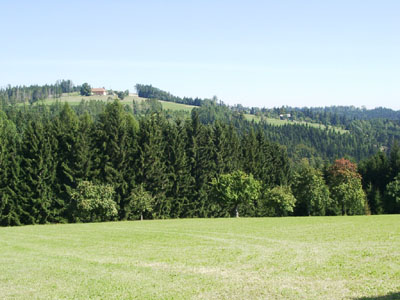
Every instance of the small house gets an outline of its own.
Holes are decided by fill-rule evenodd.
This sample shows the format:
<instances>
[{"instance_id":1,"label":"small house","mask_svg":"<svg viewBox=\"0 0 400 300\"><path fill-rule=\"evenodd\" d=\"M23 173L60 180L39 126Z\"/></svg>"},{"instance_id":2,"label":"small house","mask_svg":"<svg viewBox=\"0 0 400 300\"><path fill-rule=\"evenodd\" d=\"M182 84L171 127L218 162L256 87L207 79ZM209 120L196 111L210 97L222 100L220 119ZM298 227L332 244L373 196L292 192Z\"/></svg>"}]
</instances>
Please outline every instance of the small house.
<instances>
[{"instance_id":1,"label":"small house","mask_svg":"<svg viewBox=\"0 0 400 300\"><path fill-rule=\"evenodd\" d=\"M97 95L101 96L103 95L107 95L107 93L106 89L102 88L92 88L91 92L92 92L93 95Z\"/></svg>"},{"instance_id":2,"label":"small house","mask_svg":"<svg viewBox=\"0 0 400 300\"><path fill-rule=\"evenodd\" d=\"M282 120L286 120L284 119L291 120L292 117L290 113L286 114L280 114L279 116L281 121Z\"/></svg>"}]
</instances>

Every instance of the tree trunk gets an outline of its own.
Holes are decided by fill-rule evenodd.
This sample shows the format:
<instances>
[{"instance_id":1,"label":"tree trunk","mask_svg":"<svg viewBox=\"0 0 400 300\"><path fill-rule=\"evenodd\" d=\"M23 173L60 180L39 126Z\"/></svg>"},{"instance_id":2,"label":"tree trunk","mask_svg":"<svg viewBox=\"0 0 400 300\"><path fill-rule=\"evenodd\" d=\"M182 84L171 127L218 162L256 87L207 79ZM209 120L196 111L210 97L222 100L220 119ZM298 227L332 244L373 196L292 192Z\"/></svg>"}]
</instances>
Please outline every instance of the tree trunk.
<instances>
[{"instance_id":1,"label":"tree trunk","mask_svg":"<svg viewBox=\"0 0 400 300\"><path fill-rule=\"evenodd\" d=\"M143 221L143 213L141 213L140 220Z\"/></svg>"},{"instance_id":2,"label":"tree trunk","mask_svg":"<svg viewBox=\"0 0 400 300\"><path fill-rule=\"evenodd\" d=\"M236 218L239 218L239 214L237 206L235 209L236 213Z\"/></svg>"}]
</instances>

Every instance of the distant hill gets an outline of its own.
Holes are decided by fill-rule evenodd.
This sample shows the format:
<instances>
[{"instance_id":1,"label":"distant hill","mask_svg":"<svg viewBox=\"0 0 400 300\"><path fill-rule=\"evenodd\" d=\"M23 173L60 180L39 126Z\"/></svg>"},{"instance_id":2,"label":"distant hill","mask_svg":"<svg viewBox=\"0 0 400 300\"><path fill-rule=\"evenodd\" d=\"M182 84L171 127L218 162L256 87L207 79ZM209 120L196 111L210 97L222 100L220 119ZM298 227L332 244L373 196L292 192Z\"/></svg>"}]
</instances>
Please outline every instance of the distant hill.
<instances>
[{"instance_id":1,"label":"distant hill","mask_svg":"<svg viewBox=\"0 0 400 300\"><path fill-rule=\"evenodd\" d=\"M302 125L322 129L332 129L342 133L348 132L349 131L342 128L329 125L324 125L319 123L308 121L302 121L282 119L271 117L265 117L258 115L253 115L249 113L243 113L246 120L250 121L259 122L262 120L273 126L294 125ZM106 102L115 100L116 96L102 95L82 96L77 92L72 93L63 93L60 97L54 98L47 98L36 102L39 104L53 104L57 102L66 102L73 106L79 104L83 100L85 101L98 100ZM159 102L164 110L179 111L190 113L194 108L198 108L200 106L191 105L158 99L152 98ZM131 105L133 101L140 103L147 100L146 98L130 94L132 95L127 96L122 100L119 101L124 104Z\"/></svg>"},{"instance_id":2,"label":"distant hill","mask_svg":"<svg viewBox=\"0 0 400 300\"><path fill-rule=\"evenodd\" d=\"M370 110L363 108L336 106L328 107L300 108L284 106L271 108L245 107L239 104L231 106L216 98L205 99L186 97L182 98L152 86L136 84L137 94L124 92L126 96L120 101L132 110L133 114L139 116L161 111L170 119L189 118L194 109L198 112L200 121L204 124L212 124L216 122L228 123L232 124L242 132L248 132L250 128L263 131L269 140L286 146L289 155L296 160L306 157L311 158L318 157L324 160L332 160L342 156L346 156L357 161L369 156L380 150L388 152L396 141L400 141L400 112L385 108L378 108ZM94 101L98 103L91 108L90 114L95 114L103 109L105 103L112 101L117 98L120 92L108 90L109 95L82 96L79 92L80 86L74 86L70 80L62 80L53 85L23 87L19 86L0 89L0 104L5 105L32 105L43 104L47 105L66 102L78 110L83 111L87 109L87 104L82 106L83 101L87 103Z\"/></svg>"}]
</instances>

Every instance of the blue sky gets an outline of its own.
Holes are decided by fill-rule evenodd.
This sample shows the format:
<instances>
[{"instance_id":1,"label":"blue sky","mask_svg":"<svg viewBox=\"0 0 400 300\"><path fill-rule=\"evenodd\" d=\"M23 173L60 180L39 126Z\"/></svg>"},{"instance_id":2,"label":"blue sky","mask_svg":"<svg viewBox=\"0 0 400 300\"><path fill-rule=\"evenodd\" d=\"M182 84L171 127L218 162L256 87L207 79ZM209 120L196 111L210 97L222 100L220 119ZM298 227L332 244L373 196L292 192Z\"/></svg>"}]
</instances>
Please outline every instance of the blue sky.
<instances>
[{"instance_id":1,"label":"blue sky","mask_svg":"<svg viewBox=\"0 0 400 300\"><path fill-rule=\"evenodd\" d=\"M189 1L33 1L2 0L0 24L0 86L10 85L52 83L59 79L70 79L77 84L88 82L93 86L133 91L136 83L150 84L180 96L217 97L230 104L240 103L247 106L269 107L286 105L295 106L364 105L369 108L382 106L400 110L400 1L375 0L349 1L291 1L287 0L271 1Z\"/></svg>"}]
</instances>

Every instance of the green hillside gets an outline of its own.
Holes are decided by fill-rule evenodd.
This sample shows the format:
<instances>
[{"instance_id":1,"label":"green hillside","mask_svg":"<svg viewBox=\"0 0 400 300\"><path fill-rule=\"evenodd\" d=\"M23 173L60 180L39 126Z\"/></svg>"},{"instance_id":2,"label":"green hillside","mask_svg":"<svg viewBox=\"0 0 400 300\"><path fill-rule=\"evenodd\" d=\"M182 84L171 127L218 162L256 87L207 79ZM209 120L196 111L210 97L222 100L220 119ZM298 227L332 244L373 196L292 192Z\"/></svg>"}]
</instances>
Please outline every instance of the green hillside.
<instances>
[{"instance_id":1,"label":"green hillside","mask_svg":"<svg viewBox=\"0 0 400 300\"><path fill-rule=\"evenodd\" d=\"M339 127L331 126L324 126L326 125L310 122L301 121L282 119L284 120L273 118L263 118L268 124L276 126L291 125L303 125L321 129L325 130L326 128L334 130L340 133L346 133L349 131L343 129ZM250 121L260 122L261 118L255 115L247 114L245 114L245 118Z\"/></svg>"},{"instance_id":2,"label":"green hillside","mask_svg":"<svg viewBox=\"0 0 400 300\"><path fill-rule=\"evenodd\" d=\"M43 100L37 102L39 103L52 104L58 101L61 102L67 102L71 105L77 105L83 100L88 101L92 100L111 101L117 97L108 95L104 96L93 95L91 96L82 96L77 93L71 93L69 94L63 94L61 98L50 98ZM292 125L306 125L317 128L324 129L326 128L335 130L341 133L349 132L338 127L330 126L326 126L318 123L283 120L272 118L264 118L267 123L275 126ZM191 112L192 109L197 107L196 106L177 103L173 102L158 100L162 105L163 109L167 110L178 111ZM133 100L141 102L146 100L146 98L135 96L127 96L120 102L122 103L131 105ZM260 122L261 118L255 115L248 114L244 114L245 118L250 121Z\"/></svg>"},{"instance_id":3,"label":"green hillside","mask_svg":"<svg viewBox=\"0 0 400 300\"><path fill-rule=\"evenodd\" d=\"M33 226L0 228L0 299L7 299L331 299L398 299L400 288L400 216L388 216L280 218L228 219L197 219Z\"/></svg>"},{"instance_id":4,"label":"green hillside","mask_svg":"<svg viewBox=\"0 0 400 300\"><path fill-rule=\"evenodd\" d=\"M104 96L95 95L89 96L83 96L78 93L71 93L67 94L63 94L60 98L46 98L48 99L38 101L38 103L52 104L58 101L61 102L67 102L71 105L77 105L83 100L87 101L94 100L99 100L107 102L108 101L112 101L117 97L115 96L106 95ZM141 98L137 96L128 96L124 98L121 102L127 104L131 104L133 100L140 101L146 100L143 98Z\"/></svg>"},{"instance_id":5,"label":"green hillside","mask_svg":"<svg viewBox=\"0 0 400 300\"><path fill-rule=\"evenodd\" d=\"M158 100L162 105L163 109L177 111L181 111L192 112L190 111L194 108L196 108L196 106L188 105L177 103L165 101Z\"/></svg>"}]
</instances>

